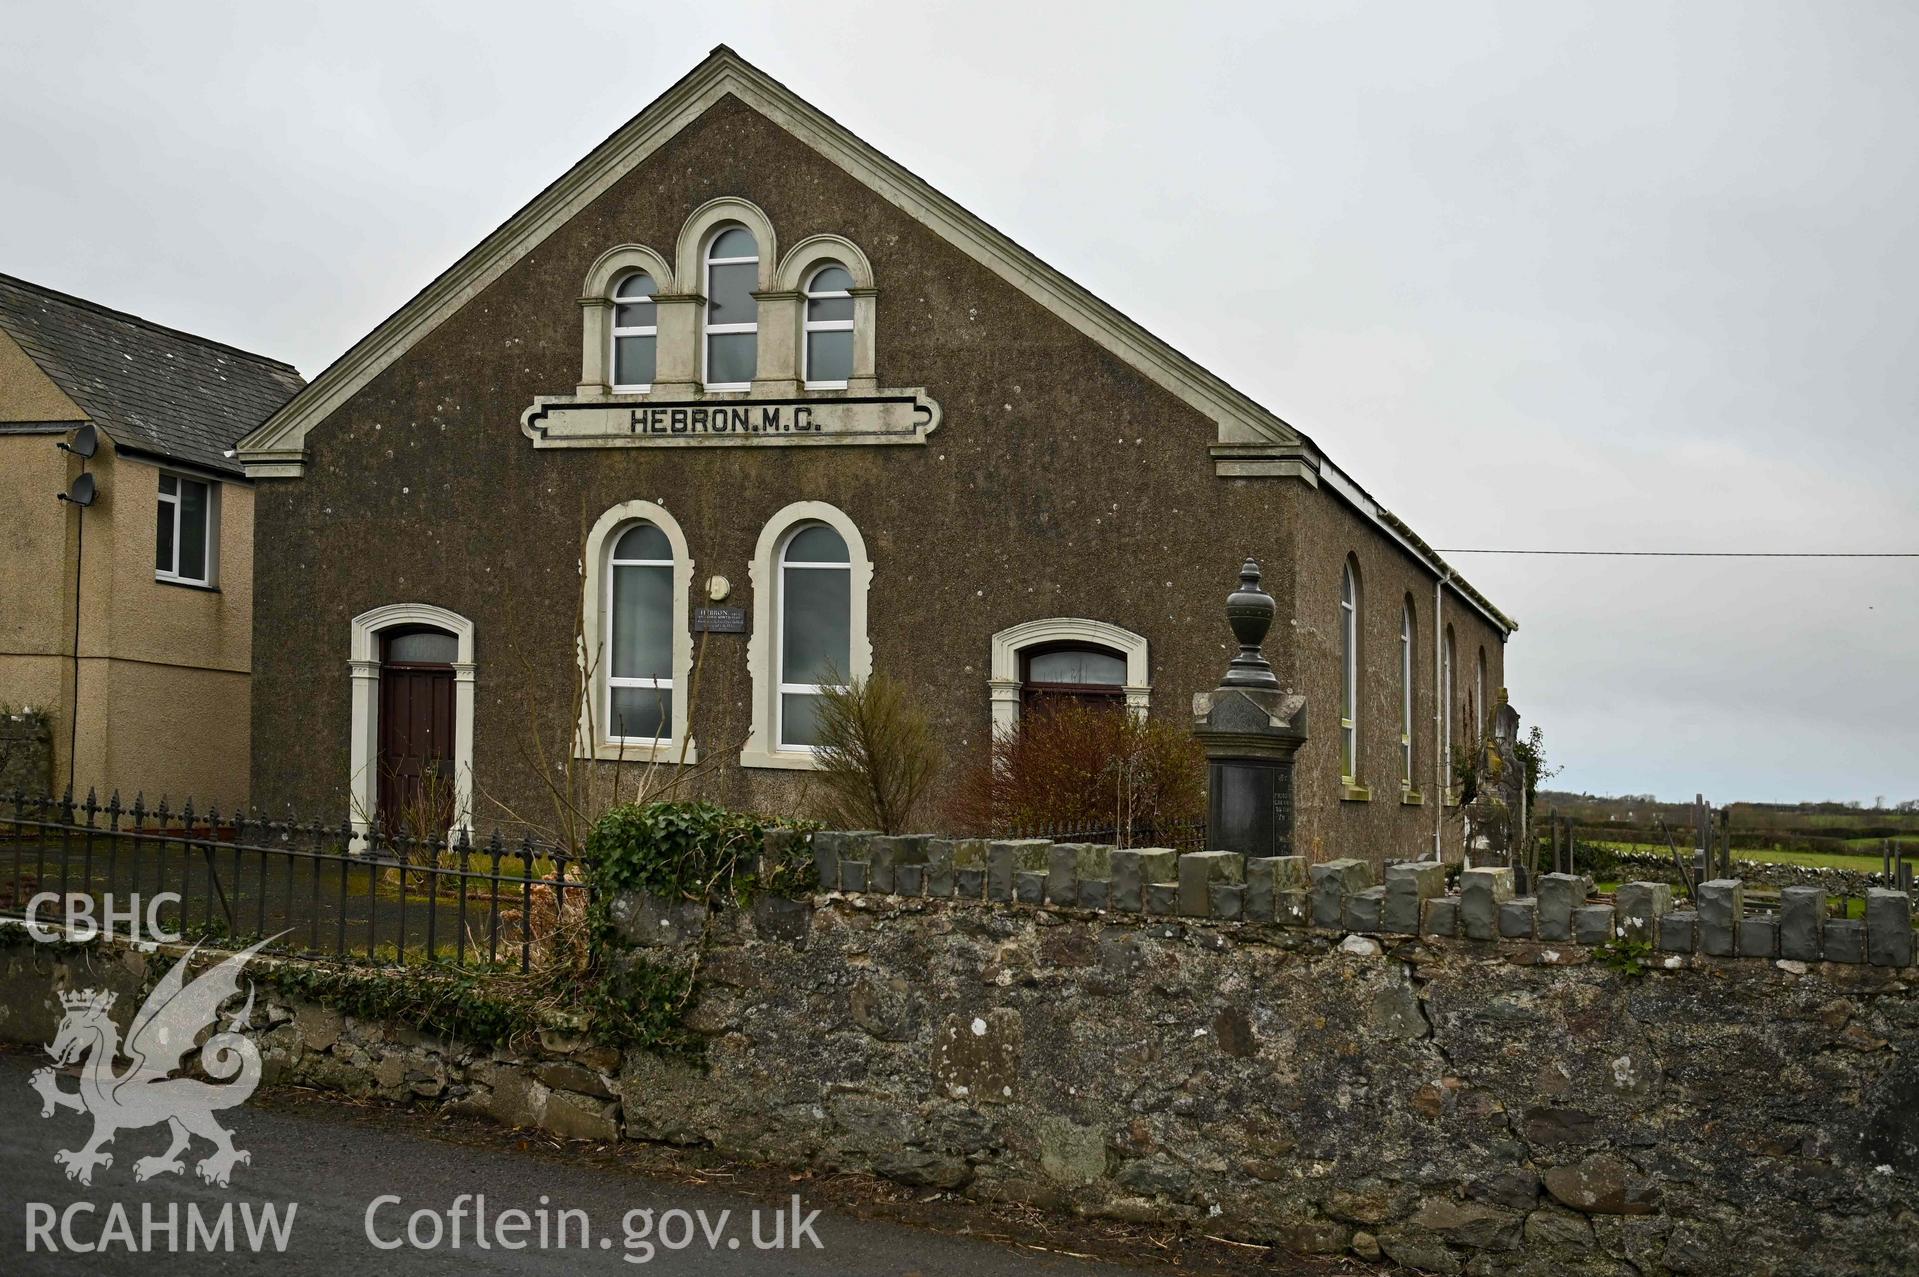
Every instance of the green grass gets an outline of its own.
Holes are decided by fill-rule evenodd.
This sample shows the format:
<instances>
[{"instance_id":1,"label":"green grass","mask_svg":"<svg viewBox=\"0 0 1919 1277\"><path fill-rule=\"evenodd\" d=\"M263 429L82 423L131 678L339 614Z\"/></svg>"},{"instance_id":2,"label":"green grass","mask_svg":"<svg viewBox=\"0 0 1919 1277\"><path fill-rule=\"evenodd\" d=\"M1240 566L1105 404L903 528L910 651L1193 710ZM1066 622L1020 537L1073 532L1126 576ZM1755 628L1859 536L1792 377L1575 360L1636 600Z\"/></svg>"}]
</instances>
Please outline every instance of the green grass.
<instances>
[{"instance_id":1,"label":"green grass","mask_svg":"<svg viewBox=\"0 0 1919 1277\"><path fill-rule=\"evenodd\" d=\"M1769 862L1823 868L1845 869L1860 872L1878 872L1883 868L1880 855L1854 855L1780 850L1775 849L1760 851L1736 848L1732 854L1734 861ZM1618 842L1601 842L1593 845L1606 847L1618 852L1650 853L1669 859L1672 853L1667 846L1642 843Z\"/></svg>"}]
</instances>

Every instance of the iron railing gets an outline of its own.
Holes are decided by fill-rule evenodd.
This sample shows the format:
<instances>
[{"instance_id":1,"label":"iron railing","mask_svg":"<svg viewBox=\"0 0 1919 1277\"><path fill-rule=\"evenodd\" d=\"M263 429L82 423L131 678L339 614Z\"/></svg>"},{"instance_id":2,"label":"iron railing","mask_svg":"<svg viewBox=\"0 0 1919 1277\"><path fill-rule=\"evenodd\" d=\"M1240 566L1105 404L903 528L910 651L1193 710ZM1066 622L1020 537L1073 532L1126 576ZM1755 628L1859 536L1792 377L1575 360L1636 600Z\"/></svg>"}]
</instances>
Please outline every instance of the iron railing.
<instances>
[{"instance_id":1,"label":"iron railing","mask_svg":"<svg viewBox=\"0 0 1919 1277\"><path fill-rule=\"evenodd\" d=\"M163 933L241 940L272 938L266 948L281 954L400 965L418 961L528 969L588 943L589 884L584 860L526 834L511 843L497 829L482 843L463 829L450 838L355 830L352 824L271 818L239 808L223 815L216 806L122 804L117 793L102 805L91 791L84 800L14 792L1 802L0 914L24 919L31 903L41 924L56 925L76 912L100 923L135 906L143 933L151 917Z\"/></svg>"},{"instance_id":2,"label":"iron railing","mask_svg":"<svg viewBox=\"0 0 1919 1277\"><path fill-rule=\"evenodd\" d=\"M1204 819L1157 824L1140 823L1128 826L1108 825L1093 827L1012 825L992 834L996 838L1045 838L1055 842L1083 842L1134 848L1170 848L1184 852L1207 849L1207 824Z\"/></svg>"}]
</instances>

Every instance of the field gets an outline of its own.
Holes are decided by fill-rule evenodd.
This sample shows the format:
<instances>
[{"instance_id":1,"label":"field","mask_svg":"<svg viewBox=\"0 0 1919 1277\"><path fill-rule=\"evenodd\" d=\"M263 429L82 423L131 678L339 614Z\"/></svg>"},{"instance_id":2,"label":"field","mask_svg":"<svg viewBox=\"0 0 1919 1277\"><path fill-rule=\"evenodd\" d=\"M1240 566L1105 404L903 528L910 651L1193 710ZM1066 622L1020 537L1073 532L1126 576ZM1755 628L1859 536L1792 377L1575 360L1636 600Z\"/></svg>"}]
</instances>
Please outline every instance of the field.
<instances>
[{"instance_id":1,"label":"field","mask_svg":"<svg viewBox=\"0 0 1919 1277\"><path fill-rule=\"evenodd\" d=\"M1872 854L1846 854L1802 851L1782 849L1734 849L1731 857L1736 861L1768 862L1822 868L1846 869L1861 872L1879 872L1884 864L1877 850L1879 840L1874 840ZM1670 856L1670 850L1667 844L1591 838L1588 831L1582 831L1581 842L1593 842L1617 852L1645 853ZM1908 844L1908 855L1919 851L1919 843Z\"/></svg>"}]
</instances>

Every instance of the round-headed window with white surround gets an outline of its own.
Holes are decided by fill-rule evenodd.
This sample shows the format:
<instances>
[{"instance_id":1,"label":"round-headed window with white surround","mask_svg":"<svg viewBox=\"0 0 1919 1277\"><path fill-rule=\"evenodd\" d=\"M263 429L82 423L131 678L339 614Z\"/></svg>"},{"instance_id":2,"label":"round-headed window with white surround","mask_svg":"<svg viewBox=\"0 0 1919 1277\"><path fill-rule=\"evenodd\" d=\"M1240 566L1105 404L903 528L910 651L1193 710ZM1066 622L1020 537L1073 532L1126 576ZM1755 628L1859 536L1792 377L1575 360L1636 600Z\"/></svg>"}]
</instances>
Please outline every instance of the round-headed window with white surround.
<instances>
[{"instance_id":1,"label":"round-headed window with white surround","mask_svg":"<svg viewBox=\"0 0 1919 1277\"><path fill-rule=\"evenodd\" d=\"M703 380L708 390L748 390L757 370L757 300L752 296L758 282L758 246L753 234L742 225L728 225L713 235L706 256L705 370Z\"/></svg>"},{"instance_id":2,"label":"round-headed window with white surround","mask_svg":"<svg viewBox=\"0 0 1919 1277\"><path fill-rule=\"evenodd\" d=\"M651 522L637 522L620 534L609 556L608 572L609 624L604 731L610 740L660 742L672 737L674 683L672 675L674 608L674 553L666 534Z\"/></svg>"},{"instance_id":3,"label":"round-headed window with white surround","mask_svg":"<svg viewBox=\"0 0 1919 1277\"><path fill-rule=\"evenodd\" d=\"M613 291L614 319L612 334L613 389L618 392L643 392L650 389L656 370L657 327L656 284L646 272L634 272L622 278Z\"/></svg>"},{"instance_id":4,"label":"round-headed window with white surround","mask_svg":"<svg viewBox=\"0 0 1919 1277\"><path fill-rule=\"evenodd\" d=\"M838 531L823 523L805 523L785 540L780 555L778 610L778 685L776 738L780 749L811 749L820 743L818 718L823 691L842 685L850 672L851 624L851 563L846 543Z\"/></svg>"},{"instance_id":5,"label":"round-headed window with white surround","mask_svg":"<svg viewBox=\"0 0 1919 1277\"><path fill-rule=\"evenodd\" d=\"M852 296L853 278L844 266L835 262L822 265L809 276L805 285L804 356L804 381L809 388L832 389L846 387L852 375L853 355L854 300Z\"/></svg>"}]
</instances>

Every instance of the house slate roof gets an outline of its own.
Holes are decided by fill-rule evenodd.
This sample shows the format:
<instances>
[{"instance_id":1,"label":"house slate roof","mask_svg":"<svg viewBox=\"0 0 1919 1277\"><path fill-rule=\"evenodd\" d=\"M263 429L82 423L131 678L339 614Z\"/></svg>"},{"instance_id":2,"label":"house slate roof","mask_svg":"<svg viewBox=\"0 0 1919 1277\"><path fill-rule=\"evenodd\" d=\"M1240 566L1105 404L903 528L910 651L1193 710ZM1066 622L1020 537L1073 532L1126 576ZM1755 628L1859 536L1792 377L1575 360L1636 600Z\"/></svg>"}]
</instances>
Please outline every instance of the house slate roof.
<instances>
[{"instance_id":1,"label":"house slate roof","mask_svg":"<svg viewBox=\"0 0 1919 1277\"><path fill-rule=\"evenodd\" d=\"M183 332L0 273L0 326L120 449L236 477L245 476L239 462L224 455L306 384L291 365Z\"/></svg>"}]
</instances>

